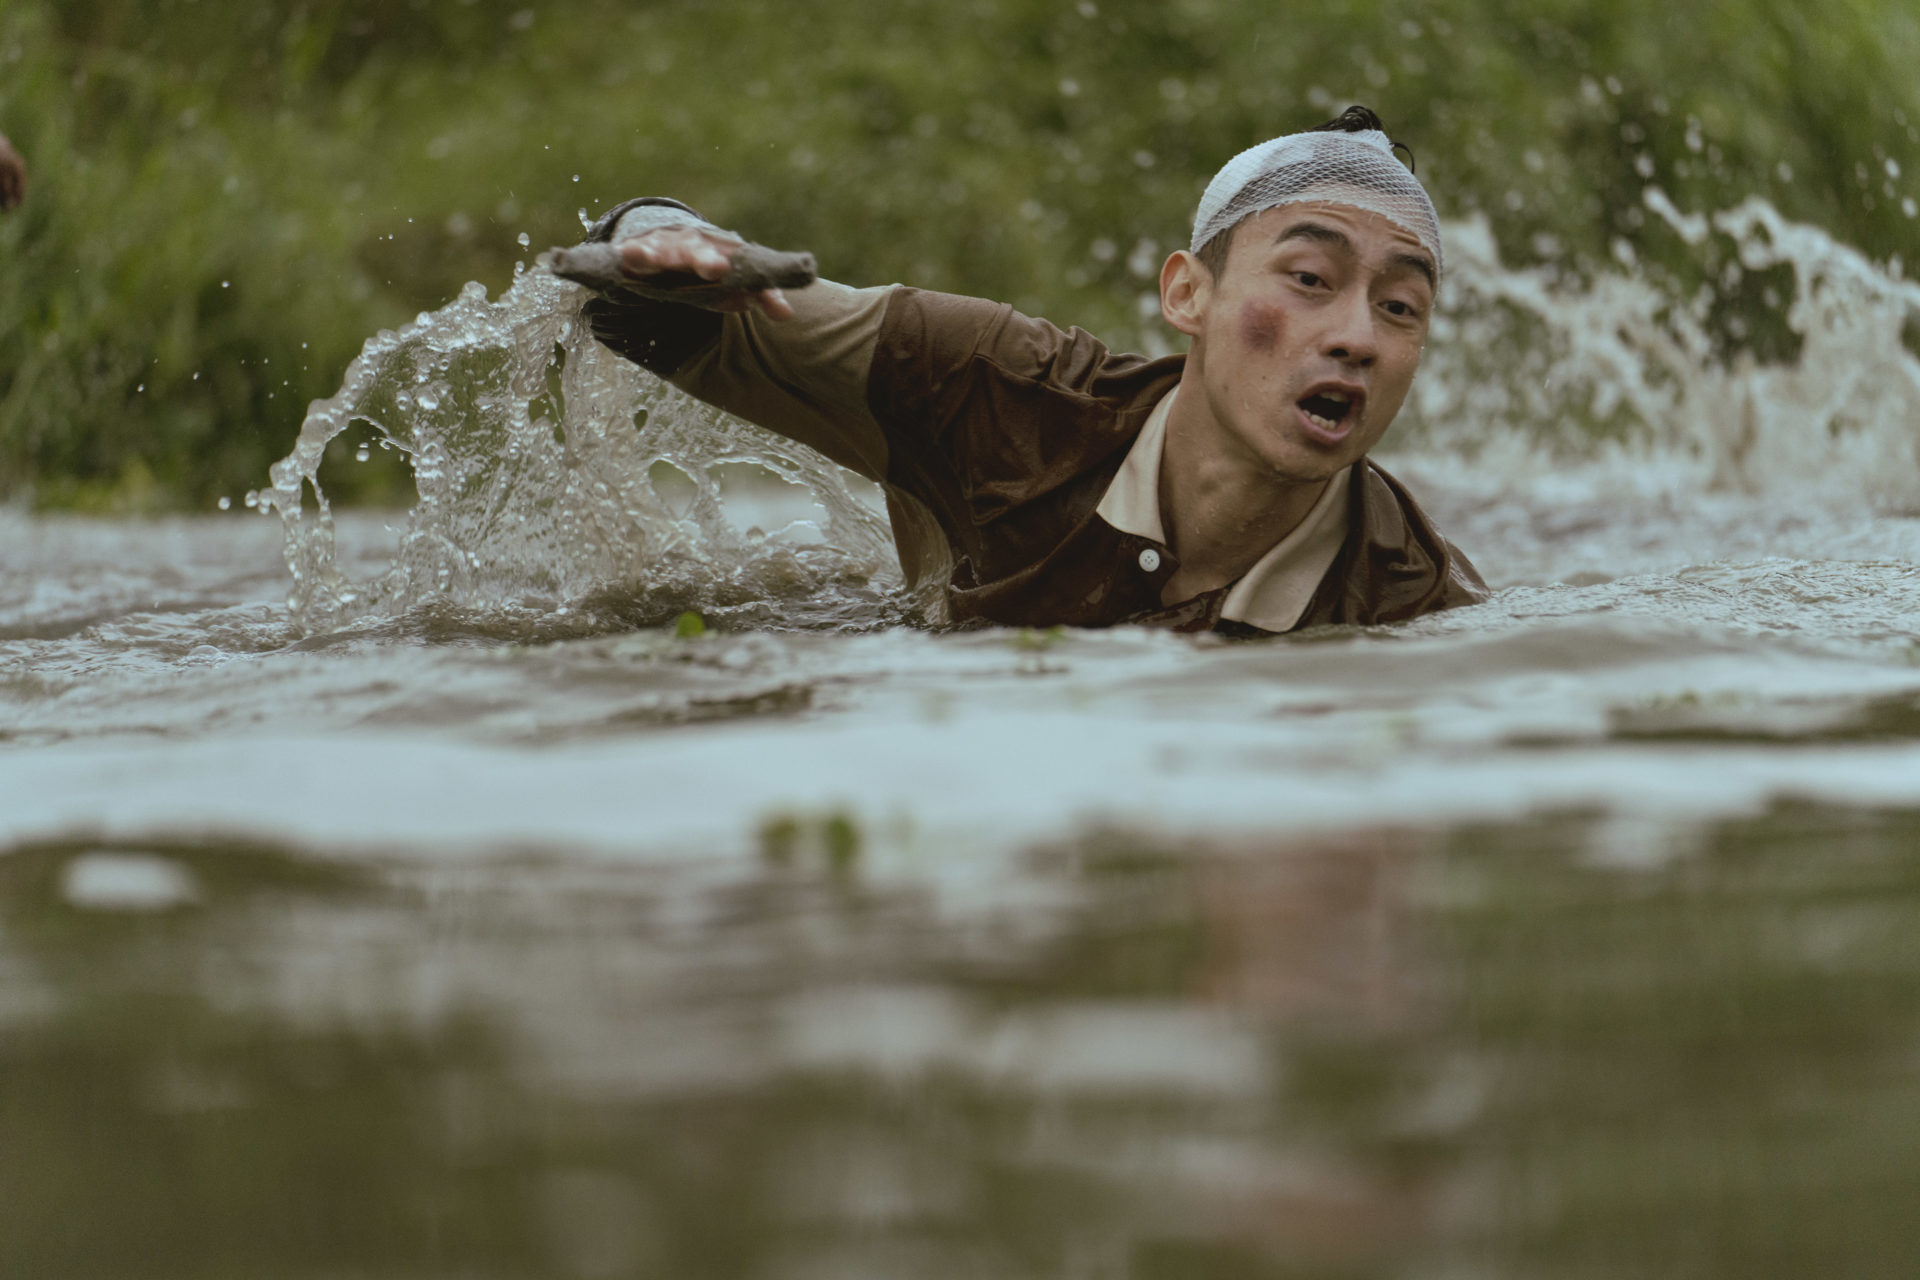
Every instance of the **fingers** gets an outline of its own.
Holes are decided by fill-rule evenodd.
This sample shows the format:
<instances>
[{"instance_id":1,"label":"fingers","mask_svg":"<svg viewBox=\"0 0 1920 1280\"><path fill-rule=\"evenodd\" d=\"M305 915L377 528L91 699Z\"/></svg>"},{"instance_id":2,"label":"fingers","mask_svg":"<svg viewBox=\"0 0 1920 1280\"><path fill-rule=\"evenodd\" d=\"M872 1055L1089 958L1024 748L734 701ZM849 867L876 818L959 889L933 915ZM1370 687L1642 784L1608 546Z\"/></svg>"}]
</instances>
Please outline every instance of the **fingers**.
<instances>
[{"instance_id":1,"label":"fingers","mask_svg":"<svg viewBox=\"0 0 1920 1280\"><path fill-rule=\"evenodd\" d=\"M622 268L628 275L641 276L665 272L689 272L707 280L718 280L726 274L731 260L731 252L740 242L694 228L679 227L650 231L621 245Z\"/></svg>"},{"instance_id":2,"label":"fingers","mask_svg":"<svg viewBox=\"0 0 1920 1280\"><path fill-rule=\"evenodd\" d=\"M730 265L732 252L743 242L736 237L689 227L655 229L620 245L622 272L636 278L667 272L689 272L708 282L723 279ZM711 305L712 309L730 312L758 310L772 320L787 320L794 314L792 306L781 289L769 289L727 298Z\"/></svg>"}]
</instances>

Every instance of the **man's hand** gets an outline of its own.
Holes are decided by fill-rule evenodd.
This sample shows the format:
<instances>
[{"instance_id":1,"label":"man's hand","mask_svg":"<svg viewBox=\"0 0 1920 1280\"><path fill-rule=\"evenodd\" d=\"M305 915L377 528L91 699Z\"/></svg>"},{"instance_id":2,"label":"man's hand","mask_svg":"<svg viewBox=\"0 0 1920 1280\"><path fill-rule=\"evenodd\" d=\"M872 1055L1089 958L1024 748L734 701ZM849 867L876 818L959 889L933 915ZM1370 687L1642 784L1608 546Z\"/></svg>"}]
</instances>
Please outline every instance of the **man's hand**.
<instances>
[{"instance_id":1,"label":"man's hand","mask_svg":"<svg viewBox=\"0 0 1920 1280\"><path fill-rule=\"evenodd\" d=\"M656 228L619 244L622 273L636 279L664 273L688 272L706 281L719 281L727 272L734 251L745 241L730 233L689 226ZM710 305L711 309L738 312L756 307L772 320L785 320L795 314L782 289L774 288L755 292L745 292Z\"/></svg>"},{"instance_id":2,"label":"man's hand","mask_svg":"<svg viewBox=\"0 0 1920 1280\"><path fill-rule=\"evenodd\" d=\"M10 211L19 205L24 196L26 185L26 170L24 160L4 135L0 133L0 212Z\"/></svg>"}]
</instances>

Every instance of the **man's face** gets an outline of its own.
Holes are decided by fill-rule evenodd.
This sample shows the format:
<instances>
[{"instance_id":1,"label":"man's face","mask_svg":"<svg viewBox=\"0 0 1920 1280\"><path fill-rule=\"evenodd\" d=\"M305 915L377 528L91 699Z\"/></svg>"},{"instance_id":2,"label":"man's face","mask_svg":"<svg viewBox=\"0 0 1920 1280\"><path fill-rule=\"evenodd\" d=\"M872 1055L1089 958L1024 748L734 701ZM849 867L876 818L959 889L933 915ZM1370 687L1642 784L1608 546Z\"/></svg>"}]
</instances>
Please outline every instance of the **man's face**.
<instances>
[{"instance_id":1,"label":"man's face","mask_svg":"<svg viewBox=\"0 0 1920 1280\"><path fill-rule=\"evenodd\" d=\"M1196 376L1224 447L1244 450L1279 478L1299 482L1324 480L1362 457L1378 442L1400 409L1419 363L1433 304L1436 263L1413 235L1380 215L1338 203L1299 203L1266 210L1236 228L1225 265L1216 279L1191 255L1174 254L1162 275L1163 310L1172 324L1194 337L1186 386Z\"/></svg>"}]
</instances>

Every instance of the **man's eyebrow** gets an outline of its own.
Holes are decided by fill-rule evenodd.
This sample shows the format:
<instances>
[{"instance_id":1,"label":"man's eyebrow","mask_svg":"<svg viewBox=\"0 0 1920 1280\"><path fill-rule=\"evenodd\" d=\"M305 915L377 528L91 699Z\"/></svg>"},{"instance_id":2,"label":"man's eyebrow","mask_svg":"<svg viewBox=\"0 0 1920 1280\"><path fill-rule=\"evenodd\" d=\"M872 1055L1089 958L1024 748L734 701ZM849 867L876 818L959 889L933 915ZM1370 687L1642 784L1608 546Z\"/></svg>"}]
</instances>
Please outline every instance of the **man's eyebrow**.
<instances>
[{"instance_id":1,"label":"man's eyebrow","mask_svg":"<svg viewBox=\"0 0 1920 1280\"><path fill-rule=\"evenodd\" d=\"M1334 228L1311 222L1300 222L1291 225L1276 238L1276 244L1295 238L1302 238L1329 244L1350 252L1354 251L1352 241L1346 234Z\"/></svg>"},{"instance_id":2,"label":"man's eyebrow","mask_svg":"<svg viewBox=\"0 0 1920 1280\"><path fill-rule=\"evenodd\" d=\"M1425 277L1432 289L1437 289L1437 274L1433 262L1424 254L1400 253L1392 256L1390 264L1412 268Z\"/></svg>"},{"instance_id":3,"label":"man's eyebrow","mask_svg":"<svg viewBox=\"0 0 1920 1280\"><path fill-rule=\"evenodd\" d=\"M1351 238L1336 228L1312 222L1299 222L1291 225L1276 238L1276 245L1295 238L1306 239L1327 244L1350 253L1355 251ZM1431 259L1424 254L1398 253L1389 258L1389 264L1414 269L1428 281L1430 288L1437 289L1437 272Z\"/></svg>"}]
</instances>

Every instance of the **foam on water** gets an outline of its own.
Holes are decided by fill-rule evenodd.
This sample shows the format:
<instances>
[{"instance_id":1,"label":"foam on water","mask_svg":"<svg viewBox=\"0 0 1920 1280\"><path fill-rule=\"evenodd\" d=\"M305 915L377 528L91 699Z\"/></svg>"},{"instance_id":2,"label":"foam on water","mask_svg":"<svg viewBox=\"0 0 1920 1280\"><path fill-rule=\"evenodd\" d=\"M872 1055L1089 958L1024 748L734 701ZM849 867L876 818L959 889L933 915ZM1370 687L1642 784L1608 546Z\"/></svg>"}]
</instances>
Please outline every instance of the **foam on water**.
<instances>
[{"instance_id":1,"label":"foam on water","mask_svg":"<svg viewBox=\"0 0 1920 1280\"><path fill-rule=\"evenodd\" d=\"M1558 483L1573 462L1590 490L1697 494L1712 491L1778 496L1809 509L1840 503L1897 511L1920 503L1920 364L1908 342L1920 311L1920 288L1905 280L1898 260L1882 268L1817 227L1790 222L1759 196L1710 216L1682 214L1658 188L1648 188L1646 203L1718 277L1718 284L1683 297L1639 267L1627 241L1615 243L1620 269L1587 276L1555 266L1515 269L1503 265L1485 220L1449 225L1448 269L1429 348L1400 429L1402 447L1528 483ZM1766 274L1757 305L1798 342L1792 358L1766 363L1753 355L1749 319L1733 306L1747 277Z\"/></svg>"}]
</instances>

